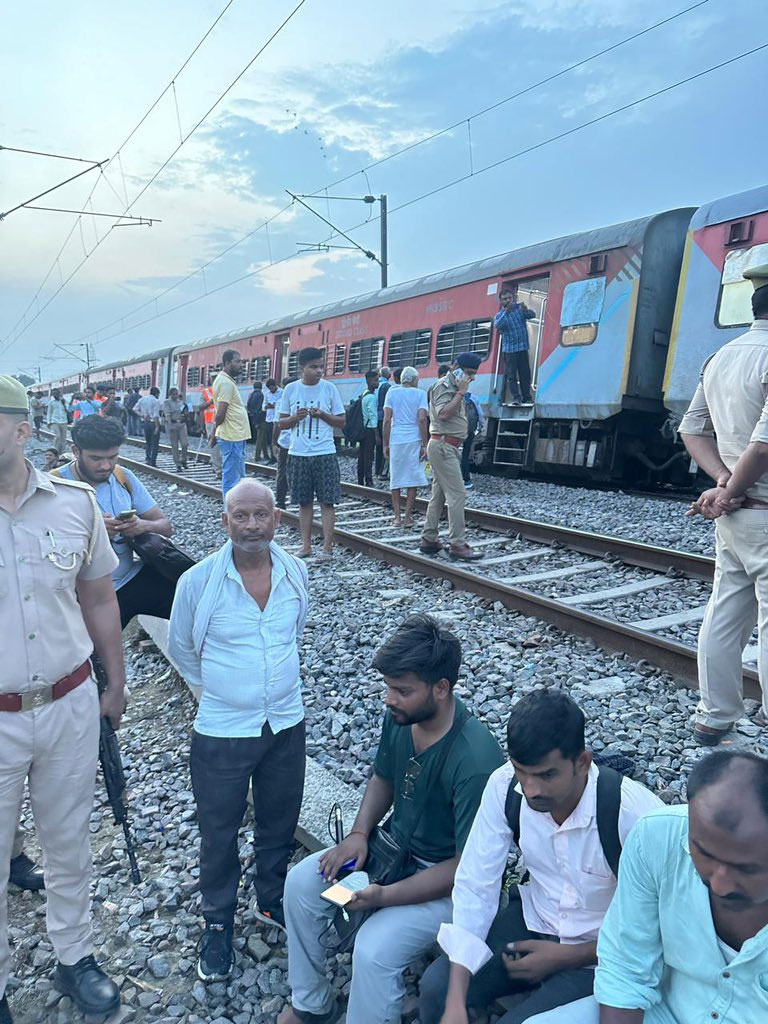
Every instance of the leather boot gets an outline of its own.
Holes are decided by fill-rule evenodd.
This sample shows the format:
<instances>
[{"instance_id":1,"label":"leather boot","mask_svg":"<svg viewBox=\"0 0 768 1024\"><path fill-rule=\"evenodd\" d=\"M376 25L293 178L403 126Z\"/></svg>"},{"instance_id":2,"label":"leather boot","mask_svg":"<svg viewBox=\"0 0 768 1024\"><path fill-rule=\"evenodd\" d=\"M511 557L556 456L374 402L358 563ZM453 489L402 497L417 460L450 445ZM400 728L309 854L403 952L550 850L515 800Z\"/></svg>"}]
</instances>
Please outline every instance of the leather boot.
<instances>
[{"instance_id":1,"label":"leather boot","mask_svg":"<svg viewBox=\"0 0 768 1024\"><path fill-rule=\"evenodd\" d=\"M106 1018L120 1006L120 993L117 986L98 965L92 954L83 958L71 967L58 963L54 975L54 986L59 992L70 997L80 1011L86 1016Z\"/></svg>"},{"instance_id":2,"label":"leather boot","mask_svg":"<svg viewBox=\"0 0 768 1024\"><path fill-rule=\"evenodd\" d=\"M477 561L483 557L482 552L472 549L467 543L459 545L453 545L449 548L448 553L449 557L453 560L469 561Z\"/></svg>"},{"instance_id":3,"label":"leather boot","mask_svg":"<svg viewBox=\"0 0 768 1024\"><path fill-rule=\"evenodd\" d=\"M13 1024L13 1020L6 996L4 995L0 1000L0 1024Z\"/></svg>"},{"instance_id":4,"label":"leather boot","mask_svg":"<svg viewBox=\"0 0 768 1024\"><path fill-rule=\"evenodd\" d=\"M26 854L22 853L10 861L10 869L9 882L20 889L32 891L37 891L44 888L44 878L43 869L36 865Z\"/></svg>"}]
</instances>

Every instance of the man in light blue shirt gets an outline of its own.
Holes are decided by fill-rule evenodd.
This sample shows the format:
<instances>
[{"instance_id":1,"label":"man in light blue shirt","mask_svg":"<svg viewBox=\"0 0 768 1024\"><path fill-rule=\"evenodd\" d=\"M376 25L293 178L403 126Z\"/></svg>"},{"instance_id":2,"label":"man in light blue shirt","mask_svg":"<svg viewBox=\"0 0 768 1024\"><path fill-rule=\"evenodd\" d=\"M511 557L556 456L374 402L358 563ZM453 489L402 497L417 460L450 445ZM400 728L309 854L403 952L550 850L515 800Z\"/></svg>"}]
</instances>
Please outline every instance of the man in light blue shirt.
<instances>
[{"instance_id":1,"label":"man in light blue shirt","mask_svg":"<svg viewBox=\"0 0 768 1024\"><path fill-rule=\"evenodd\" d=\"M256 837L258 918L284 927L282 908L283 888L303 794L305 759L305 724L301 693L298 641L308 612L308 578L306 566L272 541L280 515L270 489L255 479L245 478L227 492L222 521L230 539L221 549L186 572L179 581L171 617L169 651L185 678L202 691L191 743L190 768L201 836L200 887L205 927L197 973L203 981L223 980L231 973L233 928L241 870L237 836L247 807L248 787L252 783Z\"/></svg>"},{"instance_id":2,"label":"man in light blue shirt","mask_svg":"<svg viewBox=\"0 0 768 1024\"><path fill-rule=\"evenodd\" d=\"M599 935L595 998L532 1018L527 1024L623 1024L698 1024L707 1020L727 1024L762 1024L768 1020L768 761L753 754L722 750L700 760L688 779L689 804L652 812L639 822L630 835L622 857L618 888Z\"/></svg>"},{"instance_id":3,"label":"man in light blue shirt","mask_svg":"<svg viewBox=\"0 0 768 1024\"><path fill-rule=\"evenodd\" d=\"M99 415L101 408L101 403L95 399L95 389L88 386L85 390L85 398L72 403L72 409L79 414L79 419L83 419L93 415Z\"/></svg>"}]
</instances>

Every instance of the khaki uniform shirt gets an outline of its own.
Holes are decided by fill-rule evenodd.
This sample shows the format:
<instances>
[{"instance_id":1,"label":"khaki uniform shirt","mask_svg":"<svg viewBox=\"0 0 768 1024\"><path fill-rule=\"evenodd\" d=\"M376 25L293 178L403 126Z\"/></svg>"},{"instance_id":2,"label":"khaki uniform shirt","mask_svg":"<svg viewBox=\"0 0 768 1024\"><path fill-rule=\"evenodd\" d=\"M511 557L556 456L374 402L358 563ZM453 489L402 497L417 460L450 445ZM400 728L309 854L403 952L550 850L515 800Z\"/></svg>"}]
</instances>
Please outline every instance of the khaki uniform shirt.
<instances>
[{"instance_id":1,"label":"khaki uniform shirt","mask_svg":"<svg viewBox=\"0 0 768 1024\"><path fill-rule=\"evenodd\" d=\"M174 423L183 424L185 420L186 403L180 400L167 399L162 405L162 413L166 423L169 424Z\"/></svg>"},{"instance_id":2,"label":"khaki uniform shirt","mask_svg":"<svg viewBox=\"0 0 768 1024\"><path fill-rule=\"evenodd\" d=\"M750 442L768 443L768 320L756 320L749 331L726 344L708 360L703 369L699 385L679 428L679 433L716 437L719 455L726 466L731 472ZM768 473L746 491L748 496L768 502Z\"/></svg>"},{"instance_id":3,"label":"khaki uniform shirt","mask_svg":"<svg viewBox=\"0 0 768 1024\"><path fill-rule=\"evenodd\" d=\"M457 383L452 370L432 386L429 393L429 407L430 433L450 435L462 439L466 438L468 431L468 421L466 413L464 399L460 402L458 408L449 419L440 419L437 414L453 399L457 392Z\"/></svg>"},{"instance_id":4,"label":"khaki uniform shirt","mask_svg":"<svg viewBox=\"0 0 768 1024\"><path fill-rule=\"evenodd\" d=\"M222 371L216 377L213 384L213 393L217 408L221 402L226 402L228 406L225 420L216 430L216 437L223 441L237 441L246 440L252 437L247 412L236 384L228 374Z\"/></svg>"},{"instance_id":5,"label":"khaki uniform shirt","mask_svg":"<svg viewBox=\"0 0 768 1024\"><path fill-rule=\"evenodd\" d=\"M91 489L87 484L50 477L26 462L30 473L27 487L13 514L0 505L0 619L3 637L2 668L0 672L0 693L24 692L50 685L69 674L90 656L93 645L85 626L75 590L77 580L93 580L109 575L118 564L101 517L90 564L84 563L94 524L93 505L87 493Z\"/></svg>"}]
</instances>

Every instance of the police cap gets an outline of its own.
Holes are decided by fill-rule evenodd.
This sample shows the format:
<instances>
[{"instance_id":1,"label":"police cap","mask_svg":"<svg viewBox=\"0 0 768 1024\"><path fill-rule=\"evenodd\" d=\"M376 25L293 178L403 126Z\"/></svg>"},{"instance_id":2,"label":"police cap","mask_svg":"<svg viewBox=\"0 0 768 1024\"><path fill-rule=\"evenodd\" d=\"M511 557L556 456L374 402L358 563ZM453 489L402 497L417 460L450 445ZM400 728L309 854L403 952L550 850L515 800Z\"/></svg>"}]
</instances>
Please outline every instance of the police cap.
<instances>
[{"instance_id":1,"label":"police cap","mask_svg":"<svg viewBox=\"0 0 768 1024\"><path fill-rule=\"evenodd\" d=\"M744 279L752 282L755 291L767 285L768 285L768 263L764 263L747 269L743 274Z\"/></svg>"},{"instance_id":2,"label":"police cap","mask_svg":"<svg viewBox=\"0 0 768 1024\"><path fill-rule=\"evenodd\" d=\"M24 386L14 377L6 375L0 375L0 413L8 414L29 413L29 400Z\"/></svg>"}]
</instances>

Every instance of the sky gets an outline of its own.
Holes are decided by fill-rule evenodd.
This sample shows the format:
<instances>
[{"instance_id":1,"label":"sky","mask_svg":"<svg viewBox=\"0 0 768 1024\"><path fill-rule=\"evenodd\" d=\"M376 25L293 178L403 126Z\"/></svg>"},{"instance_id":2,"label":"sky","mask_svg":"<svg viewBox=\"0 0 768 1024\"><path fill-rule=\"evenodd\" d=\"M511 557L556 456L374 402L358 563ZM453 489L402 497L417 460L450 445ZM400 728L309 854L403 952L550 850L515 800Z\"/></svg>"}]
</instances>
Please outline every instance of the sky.
<instances>
[{"instance_id":1,"label":"sky","mask_svg":"<svg viewBox=\"0 0 768 1024\"><path fill-rule=\"evenodd\" d=\"M138 0L121 5L75 0L63 5L30 0L7 10L0 50L0 145L108 162L104 168L0 150L0 214L79 172L86 174L36 202L87 213L83 215L20 208L0 221L0 373L26 372L46 380L78 369L87 355L97 364L255 324L379 287L379 265L354 248L303 249L299 243L350 245L285 193L314 195L307 202L365 249L380 254L379 205L359 201L368 194L388 196L389 284L394 284L553 237L704 202L767 183L768 137L761 127L760 104L768 86L768 49L588 126L581 125L768 41L768 5L748 0L708 0L661 26L569 71L565 69L695 4L695 0L318 0L306 0L267 46L263 47L301 0L234 0L185 67L188 57L225 7L226 0ZM156 220L149 226L90 215L125 213ZM524 89L526 93L483 114L477 113ZM252 64L222 100L221 96L251 60Z\"/></svg>"}]
</instances>

